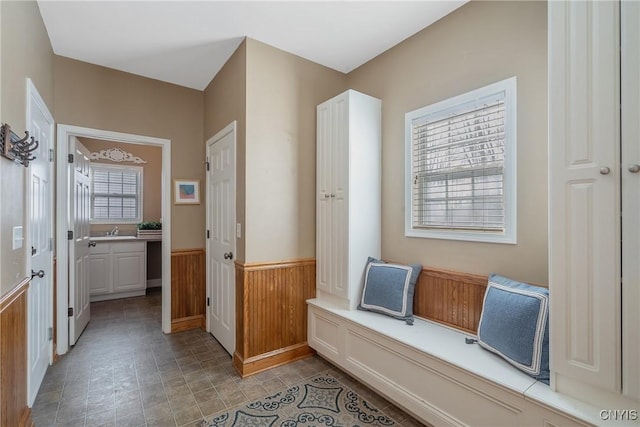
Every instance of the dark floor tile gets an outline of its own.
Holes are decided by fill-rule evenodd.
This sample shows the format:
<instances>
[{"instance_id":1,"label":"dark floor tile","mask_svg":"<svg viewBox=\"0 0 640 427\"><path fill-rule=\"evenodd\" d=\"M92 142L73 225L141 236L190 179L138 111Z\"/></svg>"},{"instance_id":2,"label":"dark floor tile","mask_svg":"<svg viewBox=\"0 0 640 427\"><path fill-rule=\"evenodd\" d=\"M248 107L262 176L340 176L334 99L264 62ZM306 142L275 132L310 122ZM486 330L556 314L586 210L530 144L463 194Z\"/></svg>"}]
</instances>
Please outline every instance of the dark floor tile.
<instances>
[{"instance_id":1,"label":"dark floor tile","mask_svg":"<svg viewBox=\"0 0 640 427\"><path fill-rule=\"evenodd\" d=\"M230 356L210 334L200 330L187 331L166 335L161 330L161 293L154 296L92 303L92 320L76 345L53 366L49 367L33 408L33 419L37 427L64 426L102 426L155 427L198 426L201 419L258 398L278 392L312 375L332 369L348 385L359 388L369 401L374 402L407 426L422 425L397 408L375 394L365 390L355 380L318 357L308 358L243 379L234 370Z\"/></svg>"},{"instance_id":2,"label":"dark floor tile","mask_svg":"<svg viewBox=\"0 0 640 427\"><path fill-rule=\"evenodd\" d=\"M92 413L87 414L85 423L85 427L100 427L115 426L116 413L114 409L109 409L104 411Z\"/></svg>"},{"instance_id":3,"label":"dark floor tile","mask_svg":"<svg viewBox=\"0 0 640 427\"><path fill-rule=\"evenodd\" d=\"M204 417L208 417L227 408L223 400L219 398L215 398L211 399L202 401L198 401L198 405Z\"/></svg>"},{"instance_id":4,"label":"dark floor tile","mask_svg":"<svg viewBox=\"0 0 640 427\"><path fill-rule=\"evenodd\" d=\"M194 402L191 406L181 406L178 410L174 410L173 414L177 425L180 426L199 420L201 420L203 416L199 408Z\"/></svg>"}]
</instances>

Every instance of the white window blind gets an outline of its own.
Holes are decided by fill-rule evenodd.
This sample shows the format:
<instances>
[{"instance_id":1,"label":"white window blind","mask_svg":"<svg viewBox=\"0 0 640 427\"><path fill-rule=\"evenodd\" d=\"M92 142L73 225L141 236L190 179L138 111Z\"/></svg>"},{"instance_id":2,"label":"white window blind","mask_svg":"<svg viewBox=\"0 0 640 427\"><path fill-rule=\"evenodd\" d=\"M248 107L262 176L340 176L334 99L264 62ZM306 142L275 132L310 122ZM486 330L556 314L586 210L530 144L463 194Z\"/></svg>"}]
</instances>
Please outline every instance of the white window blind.
<instances>
[{"instance_id":1,"label":"white window blind","mask_svg":"<svg viewBox=\"0 0 640 427\"><path fill-rule=\"evenodd\" d=\"M91 165L92 175L92 196L91 217L94 222L141 222L142 169L138 167L101 165Z\"/></svg>"},{"instance_id":2,"label":"white window blind","mask_svg":"<svg viewBox=\"0 0 640 427\"><path fill-rule=\"evenodd\" d=\"M496 87L502 82L407 114L407 129L409 172L410 181L407 186L410 211L407 235L430 237L457 238L467 240L493 241L491 235L502 236L496 240L511 240L515 237L513 228L515 193L514 172L515 166L514 155L508 151L515 151L515 134L513 130L515 115L511 110L514 96L504 88Z\"/></svg>"}]
</instances>

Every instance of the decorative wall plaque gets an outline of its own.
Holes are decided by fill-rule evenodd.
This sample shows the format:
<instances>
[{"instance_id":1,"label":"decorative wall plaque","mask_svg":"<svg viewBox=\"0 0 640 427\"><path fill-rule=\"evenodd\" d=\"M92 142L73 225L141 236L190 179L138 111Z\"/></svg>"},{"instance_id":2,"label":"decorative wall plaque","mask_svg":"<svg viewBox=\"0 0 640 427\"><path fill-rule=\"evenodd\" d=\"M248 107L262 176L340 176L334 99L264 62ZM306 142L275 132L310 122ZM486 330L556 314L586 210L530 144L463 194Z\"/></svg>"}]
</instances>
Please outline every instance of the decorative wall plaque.
<instances>
[{"instance_id":1,"label":"decorative wall plaque","mask_svg":"<svg viewBox=\"0 0 640 427\"><path fill-rule=\"evenodd\" d=\"M130 162L138 164L143 164L148 162L123 150L118 148L108 148L110 149L101 150L98 152L92 152L90 155L90 159L95 160L105 159L106 160L110 160L114 162Z\"/></svg>"}]
</instances>

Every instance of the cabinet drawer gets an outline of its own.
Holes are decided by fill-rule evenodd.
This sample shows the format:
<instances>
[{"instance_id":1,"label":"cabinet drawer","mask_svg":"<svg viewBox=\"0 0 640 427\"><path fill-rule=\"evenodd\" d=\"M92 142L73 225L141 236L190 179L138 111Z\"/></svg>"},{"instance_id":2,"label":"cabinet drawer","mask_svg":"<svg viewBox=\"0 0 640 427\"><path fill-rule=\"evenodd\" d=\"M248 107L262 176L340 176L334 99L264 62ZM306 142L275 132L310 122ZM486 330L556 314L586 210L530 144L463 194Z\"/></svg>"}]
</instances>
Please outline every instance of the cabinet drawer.
<instances>
[{"instance_id":1,"label":"cabinet drawer","mask_svg":"<svg viewBox=\"0 0 640 427\"><path fill-rule=\"evenodd\" d=\"M104 254L108 254L110 251L110 244L108 243L100 243L96 242L96 246L90 247L90 254L93 255Z\"/></svg>"},{"instance_id":2,"label":"cabinet drawer","mask_svg":"<svg viewBox=\"0 0 640 427\"><path fill-rule=\"evenodd\" d=\"M114 253L120 253L143 252L145 249L145 242L115 242L111 243L112 247L111 252Z\"/></svg>"}]
</instances>

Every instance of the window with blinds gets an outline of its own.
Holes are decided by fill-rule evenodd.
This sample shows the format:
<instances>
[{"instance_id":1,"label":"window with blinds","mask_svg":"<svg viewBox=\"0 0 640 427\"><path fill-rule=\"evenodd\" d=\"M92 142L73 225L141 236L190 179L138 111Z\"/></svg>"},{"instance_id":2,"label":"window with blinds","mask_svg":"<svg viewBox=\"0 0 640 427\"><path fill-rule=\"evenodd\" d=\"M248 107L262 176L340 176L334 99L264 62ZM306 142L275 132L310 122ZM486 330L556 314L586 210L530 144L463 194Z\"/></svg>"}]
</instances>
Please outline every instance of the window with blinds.
<instances>
[{"instance_id":1,"label":"window with blinds","mask_svg":"<svg viewBox=\"0 0 640 427\"><path fill-rule=\"evenodd\" d=\"M92 222L107 222L111 223L138 222L142 221L142 168L133 166L115 166L99 164L91 164L92 175L91 218Z\"/></svg>"},{"instance_id":2,"label":"window with blinds","mask_svg":"<svg viewBox=\"0 0 640 427\"><path fill-rule=\"evenodd\" d=\"M406 114L407 152L407 208L406 234L413 237L429 237L496 242L515 243L515 78L512 78Z\"/></svg>"}]
</instances>

